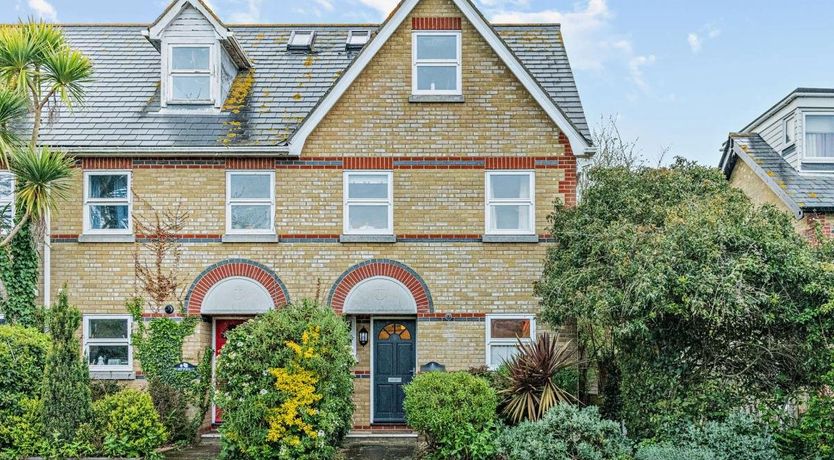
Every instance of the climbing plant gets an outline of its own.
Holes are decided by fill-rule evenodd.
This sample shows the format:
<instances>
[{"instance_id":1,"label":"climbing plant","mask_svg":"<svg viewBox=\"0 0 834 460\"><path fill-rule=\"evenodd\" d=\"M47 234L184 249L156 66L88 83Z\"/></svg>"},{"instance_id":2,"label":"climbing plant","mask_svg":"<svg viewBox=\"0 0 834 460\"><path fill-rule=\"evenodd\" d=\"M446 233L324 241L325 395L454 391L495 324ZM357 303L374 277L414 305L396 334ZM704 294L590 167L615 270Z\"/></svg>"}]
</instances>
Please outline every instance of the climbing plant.
<instances>
[{"instance_id":1,"label":"climbing plant","mask_svg":"<svg viewBox=\"0 0 834 460\"><path fill-rule=\"evenodd\" d=\"M0 277L6 289L6 294L0 297L5 299L0 303L0 307L8 322L41 329L43 325L42 309L36 307L36 301L38 273L38 254L36 249L31 226L26 226L12 239L10 245L0 250ZM21 218L19 210L17 218Z\"/></svg>"}]
</instances>

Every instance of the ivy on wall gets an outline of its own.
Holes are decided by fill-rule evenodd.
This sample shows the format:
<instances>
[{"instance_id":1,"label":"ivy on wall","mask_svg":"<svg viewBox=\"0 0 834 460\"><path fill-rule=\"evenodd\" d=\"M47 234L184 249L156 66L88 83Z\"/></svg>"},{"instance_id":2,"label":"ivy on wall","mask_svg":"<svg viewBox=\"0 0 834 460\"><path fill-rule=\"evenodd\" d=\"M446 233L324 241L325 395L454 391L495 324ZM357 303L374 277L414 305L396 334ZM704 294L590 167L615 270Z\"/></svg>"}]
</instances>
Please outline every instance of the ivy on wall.
<instances>
[{"instance_id":1,"label":"ivy on wall","mask_svg":"<svg viewBox=\"0 0 834 460\"><path fill-rule=\"evenodd\" d=\"M0 276L6 288L8 298L0 306L7 322L31 327L42 328L43 324L42 310L36 304L36 298L38 290L39 264L39 258L33 235L33 227L31 223L22 228L18 234L14 236L10 245L0 250ZM18 211L17 219L22 218L22 211Z\"/></svg>"}]
</instances>

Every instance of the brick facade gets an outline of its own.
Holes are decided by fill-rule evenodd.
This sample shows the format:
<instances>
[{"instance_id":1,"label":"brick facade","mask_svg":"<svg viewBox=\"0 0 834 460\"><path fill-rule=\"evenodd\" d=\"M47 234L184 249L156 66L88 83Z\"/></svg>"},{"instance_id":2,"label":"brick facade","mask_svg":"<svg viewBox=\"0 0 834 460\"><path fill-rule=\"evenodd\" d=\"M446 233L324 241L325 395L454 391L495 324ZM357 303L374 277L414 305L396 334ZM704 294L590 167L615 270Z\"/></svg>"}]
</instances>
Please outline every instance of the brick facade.
<instances>
[{"instance_id":1,"label":"brick facade","mask_svg":"<svg viewBox=\"0 0 834 460\"><path fill-rule=\"evenodd\" d=\"M189 289L188 313L199 314L199 298L215 281L226 276L250 276L263 283L279 306L291 299L313 298L331 302L337 311L352 286L363 276L391 276L405 284L417 301L417 365L436 360L452 371L482 366L486 361L485 315L496 313L536 314L539 307L532 288L541 273L549 234L547 218L555 201L575 204L576 160L564 135L450 0L423 0L307 140L301 158L86 158L80 155L79 169L124 169L132 171L133 213L148 217L153 210L180 207L189 213L183 232L182 276ZM83 313L125 313L124 301L136 292L133 260L138 245L129 243L78 243L82 229L82 174L75 176L71 199L52 220L52 298L64 283ZM411 104L411 28L460 28L463 42L463 104ZM351 169L393 170L393 209L396 243L339 243L343 222L343 171ZM484 243L485 172L497 168L535 171L535 231L543 239L538 243ZM263 169L275 171L275 225L278 243L224 243L226 170ZM357 347L354 426L370 427L370 347ZM198 353L212 343L212 322L202 322L186 345L186 360L196 361ZM371 318L360 317L357 324L369 327ZM372 260L387 261L378 265L362 266Z\"/></svg>"}]
</instances>

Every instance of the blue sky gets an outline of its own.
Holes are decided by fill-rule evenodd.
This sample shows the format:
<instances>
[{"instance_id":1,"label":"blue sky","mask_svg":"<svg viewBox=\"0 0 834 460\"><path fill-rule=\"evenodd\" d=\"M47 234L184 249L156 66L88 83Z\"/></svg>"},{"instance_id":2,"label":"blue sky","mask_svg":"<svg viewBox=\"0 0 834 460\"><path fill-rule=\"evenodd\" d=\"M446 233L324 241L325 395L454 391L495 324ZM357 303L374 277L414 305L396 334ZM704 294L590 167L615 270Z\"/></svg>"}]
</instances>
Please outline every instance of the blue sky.
<instances>
[{"instance_id":1,"label":"blue sky","mask_svg":"<svg viewBox=\"0 0 834 460\"><path fill-rule=\"evenodd\" d=\"M717 164L719 147L729 131L738 130L797 86L834 86L834 42L831 38L831 19L834 15L834 2L815 0L774 1L708 0L476 0L488 18L503 22L561 22L586 112L593 127L604 116L615 115L626 138L639 138L639 147L652 160L662 148L669 146L671 153L709 164ZM397 0L208 0L225 22L378 22L388 13ZM30 15L60 22L151 22L168 2L161 0L0 0L0 22L10 22Z\"/></svg>"}]
</instances>

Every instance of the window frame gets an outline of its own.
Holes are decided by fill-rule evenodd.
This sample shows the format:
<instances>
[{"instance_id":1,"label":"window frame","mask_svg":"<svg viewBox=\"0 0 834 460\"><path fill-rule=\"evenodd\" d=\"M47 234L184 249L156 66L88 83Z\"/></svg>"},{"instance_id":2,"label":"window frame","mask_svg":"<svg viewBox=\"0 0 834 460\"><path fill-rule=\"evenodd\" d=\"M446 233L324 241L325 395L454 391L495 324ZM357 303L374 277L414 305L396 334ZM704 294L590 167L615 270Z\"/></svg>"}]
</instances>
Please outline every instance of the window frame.
<instances>
[{"instance_id":1,"label":"window frame","mask_svg":"<svg viewBox=\"0 0 834 460\"><path fill-rule=\"evenodd\" d=\"M796 115L792 114L782 119L783 138L783 142L786 148L796 144ZM789 124L792 120L794 125L794 130L789 130Z\"/></svg>"},{"instance_id":2,"label":"window frame","mask_svg":"<svg viewBox=\"0 0 834 460\"><path fill-rule=\"evenodd\" d=\"M4 199L0 195L0 222L2 222L2 211L5 206L10 205L11 217L10 225L8 229L10 231L14 224L15 215L16 207L16 176L9 170L0 170L0 176L5 175L9 175L11 178L11 186L12 192L10 197L8 200Z\"/></svg>"},{"instance_id":3,"label":"window frame","mask_svg":"<svg viewBox=\"0 0 834 460\"><path fill-rule=\"evenodd\" d=\"M834 117L834 112L830 111L814 111L810 112L802 112L802 159L811 161L817 163L834 163L834 156L830 157L813 157L808 155L807 140L807 116L827 116Z\"/></svg>"},{"instance_id":4,"label":"window frame","mask_svg":"<svg viewBox=\"0 0 834 460\"><path fill-rule=\"evenodd\" d=\"M235 235L272 235L276 234L275 226L276 198L275 170L226 170L226 199L225 203L226 225L226 234ZM237 205L248 205L270 205L270 224L268 229L236 229L232 228L232 206ZM270 179L270 196L268 200L263 198L242 198L232 199L231 192L232 176L240 174L251 175L267 175Z\"/></svg>"},{"instance_id":5,"label":"window frame","mask_svg":"<svg viewBox=\"0 0 834 460\"><path fill-rule=\"evenodd\" d=\"M485 234L490 235L536 235L536 223L535 219L536 215L535 199L536 195L535 180L535 170L488 170L485 175ZM504 230L494 229L490 210L493 205L502 205L529 205L529 229L525 230L513 229L515 230ZM491 196L492 177L499 175L509 175L528 176L529 180L530 195L528 199L492 199Z\"/></svg>"},{"instance_id":6,"label":"window frame","mask_svg":"<svg viewBox=\"0 0 834 460\"><path fill-rule=\"evenodd\" d=\"M536 323L536 318L534 314L516 313L502 313L500 314L487 314L485 318L485 364L489 369L494 370L498 368L502 363L491 363L491 347L497 345L517 345L519 340L515 338L511 339L499 338L493 339L491 336L491 327L492 321L496 319L525 320L530 320L530 338L526 339L522 339L522 342L531 343L537 338Z\"/></svg>"},{"instance_id":7,"label":"window frame","mask_svg":"<svg viewBox=\"0 0 834 460\"><path fill-rule=\"evenodd\" d=\"M165 78L166 84L166 95L165 99L167 104L176 105L213 105L217 103L216 98L215 91L218 84L217 82L215 48L215 44L204 43L174 42L176 43L169 43L166 48L167 53L165 66L166 72ZM174 98L174 87L173 82L175 76L202 76L204 75L209 77L209 98L197 100L177 99ZM209 52L209 59L208 70L195 69L187 70L173 70L173 50L176 48L207 48Z\"/></svg>"},{"instance_id":8,"label":"window frame","mask_svg":"<svg viewBox=\"0 0 834 460\"><path fill-rule=\"evenodd\" d=\"M451 31L414 31L412 34L412 94L416 96L459 96L463 94L462 83L462 36L461 31L449 30ZM434 35L455 36L457 44L457 58L453 60L449 59L418 59L418 38L421 36L430 36ZM456 74L456 90L419 90L418 72L419 67L425 66L446 67L451 65L455 65L457 70Z\"/></svg>"},{"instance_id":9,"label":"window frame","mask_svg":"<svg viewBox=\"0 0 834 460\"><path fill-rule=\"evenodd\" d=\"M347 235L394 235L393 222L394 207L393 198L393 171L369 170L352 170L343 172L343 233ZM377 205L386 204L388 209L387 224L387 228L383 230L372 230L368 231L356 230L351 230L349 223L351 205L361 205L364 204L372 204ZM388 182L388 187L387 200L377 199L351 199L349 196L349 178L354 175L376 175L380 176L385 175Z\"/></svg>"},{"instance_id":10,"label":"window frame","mask_svg":"<svg viewBox=\"0 0 834 460\"><path fill-rule=\"evenodd\" d=\"M128 170L89 170L83 172L83 210L82 214L83 222L83 234L116 235L133 235L133 211L132 188L132 171ZM124 205L126 204L128 208L128 224L126 229L93 229L90 220L90 206L97 205ZM109 175L127 175L127 196L124 198L99 198L91 199L89 196L90 189L89 178L92 176L106 176Z\"/></svg>"},{"instance_id":11,"label":"window frame","mask_svg":"<svg viewBox=\"0 0 834 460\"><path fill-rule=\"evenodd\" d=\"M353 30L349 30L345 45L347 50L353 51L357 51L362 49L369 42L371 38L371 31L367 29L355 29ZM353 37L360 34L368 38L361 44L353 43Z\"/></svg>"},{"instance_id":12,"label":"window frame","mask_svg":"<svg viewBox=\"0 0 834 460\"><path fill-rule=\"evenodd\" d=\"M316 36L316 31L312 29L301 29L297 30L293 30L291 33L287 43L287 51L307 51L312 50L313 44L315 40ZM295 44L294 42L297 35L309 35L308 40L303 44Z\"/></svg>"},{"instance_id":13,"label":"window frame","mask_svg":"<svg viewBox=\"0 0 834 460\"><path fill-rule=\"evenodd\" d=\"M105 365L89 364L89 369L94 372L109 371L133 371L133 350L132 345L133 319L131 315L115 314L85 314L82 318L83 340L83 347L84 359L89 363L89 349L90 345L100 345L121 346L126 344L128 348L128 365ZM90 333L89 320L97 320L99 319L122 319L127 321L127 337L123 339L108 338L106 339L91 339L89 336Z\"/></svg>"}]
</instances>

